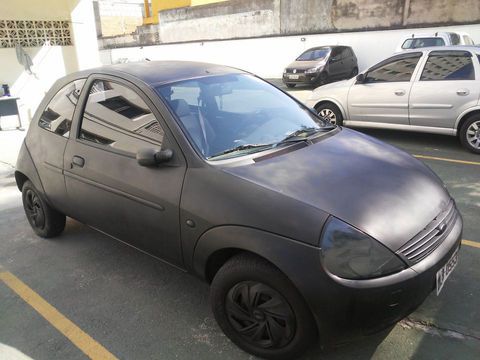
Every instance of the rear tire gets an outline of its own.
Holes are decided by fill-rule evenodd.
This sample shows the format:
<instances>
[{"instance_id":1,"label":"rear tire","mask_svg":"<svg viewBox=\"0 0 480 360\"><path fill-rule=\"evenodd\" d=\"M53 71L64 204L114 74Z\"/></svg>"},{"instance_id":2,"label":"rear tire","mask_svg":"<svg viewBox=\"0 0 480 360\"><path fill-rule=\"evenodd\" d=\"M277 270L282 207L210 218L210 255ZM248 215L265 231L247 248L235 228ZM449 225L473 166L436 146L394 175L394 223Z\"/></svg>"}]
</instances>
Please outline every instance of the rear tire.
<instances>
[{"instance_id":1,"label":"rear tire","mask_svg":"<svg viewBox=\"0 0 480 360\"><path fill-rule=\"evenodd\" d=\"M343 117L341 112L339 108L334 104L330 102L325 102L316 106L315 109L320 117L324 118L331 122L333 124L341 126L343 125Z\"/></svg>"},{"instance_id":2,"label":"rear tire","mask_svg":"<svg viewBox=\"0 0 480 360\"><path fill-rule=\"evenodd\" d=\"M35 233L39 236L45 238L55 237L62 233L65 227L66 217L46 203L42 195L28 179L23 185L22 190L22 200L25 213L30 224Z\"/></svg>"},{"instance_id":3,"label":"rear tire","mask_svg":"<svg viewBox=\"0 0 480 360\"><path fill-rule=\"evenodd\" d=\"M464 148L476 154L480 154L480 114L475 114L466 120L460 129L459 137L460 141Z\"/></svg>"},{"instance_id":4,"label":"rear tire","mask_svg":"<svg viewBox=\"0 0 480 360\"><path fill-rule=\"evenodd\" d=\"M299 356L307 350L317 336L317 330L313 317L304 300L292 283L282 272L262 258L246 254L240 254L227 261L214 277L211 287L210 298L212 309L218 324L231 341L248 353L267 359L291 359Z\"/></svg>"},{"instance_id":5,"label":"rear tire","mask_svg":"<svg viewBox=\"0 0 480 360\"><path fill-rule=\"evenodd\" d=\"M287 88L294 88L296 85L297 84L287 83L286 84Z\"/></svg>"}]
</instances>

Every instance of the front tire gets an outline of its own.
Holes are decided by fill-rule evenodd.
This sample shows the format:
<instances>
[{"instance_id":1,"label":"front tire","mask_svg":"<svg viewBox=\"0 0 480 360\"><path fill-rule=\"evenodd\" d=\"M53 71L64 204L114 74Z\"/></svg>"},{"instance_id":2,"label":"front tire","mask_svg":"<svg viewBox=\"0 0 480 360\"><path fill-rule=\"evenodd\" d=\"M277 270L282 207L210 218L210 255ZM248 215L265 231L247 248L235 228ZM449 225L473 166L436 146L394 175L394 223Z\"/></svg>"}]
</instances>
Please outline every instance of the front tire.
<instances>
[{"instance_id":1,"label":"front tire","mask_svg":"<svg viewBox=\"0 0 480 360\"><path fill-rule=\"evenodd\" d=\"M37 235L44 238L54 237L62 233L65 227L66 217L46 203L42 195L28 179L23 185L22 190L22 200L25 213L28 220L32 228Z\"/></svg>"},{"instance_id":2,"label":"front tire","mask_svg":"<svg viewBox=\"0 0 480 360\"><path fill-rule=\"evenodd\" d=\"M343 125L343 117L341 112L339 108L334 104L330 102L326 102L318 105L314 108L319 116L329 121L333 124L341 126Z\"/></svg>"},{"instance_id":3,"label":"front tire","mask_svg":"<svg viewBox=\"0 0 480 360\"><path fill-rule=\"evenodd\" d=\"M477 114L470 117L461 127L459 135L461 143L465 148L474 153L480 154L480 114Z\"/></svg>"},{"instance_id":4,"label":"front tire","mask_svg":"<svg viewBox=\"0 0 480 360\"><path fill-rule=\"evenodd\" d=\"M352 71L349 78L352 78L358 75L358 68L356 67L355 66L352 70Z\"/></svg>"},{"instance_id":5,"label":"front tire","mask_svg":"<svg viewBox=\"0 0 480 360\"><path fill-rule=\"evenodd\" d=\"M326 84L328 81L328 76L327 72L323 71L319 76L317 82L317 86L320 86Z\"/></svg>"},{"instance_id":6,"label":"front tire","mask_svg":"<svg viewBox=\"0 0 480 360\"><path fill-rule=\"evenodd\" d=\"M212 282L210 297L212 309L218 324L231 341L248 353L267 359L291 359L299 356L306 351L316 337L317 332L313 317L304 300L290 281L283 273L265 260L251 255L241 254L229 260L217 273Z\"/></svg>"}]
</instances>

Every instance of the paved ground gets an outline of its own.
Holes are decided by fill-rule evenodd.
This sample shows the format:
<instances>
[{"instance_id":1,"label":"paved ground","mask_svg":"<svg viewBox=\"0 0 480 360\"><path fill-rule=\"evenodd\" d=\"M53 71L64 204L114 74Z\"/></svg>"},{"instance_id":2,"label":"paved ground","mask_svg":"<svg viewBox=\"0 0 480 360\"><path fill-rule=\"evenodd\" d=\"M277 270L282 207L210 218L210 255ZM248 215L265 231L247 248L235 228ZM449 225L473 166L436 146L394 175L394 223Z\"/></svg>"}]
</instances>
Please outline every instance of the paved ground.
<instances>
[{"instance_id":1,"label":"paved ground","mask_svg":"<svg viewBox=\"0 0 480 360\"><path fill-rule=\"evenodd\" d=\"M25 218L21 204L20 194L15 187L10 164L16 156L11 149L18 148L22 136L20 132L0 132L0 274L12 273L19 279L8 286L6 280L0 280L0 359L20 358L20 354L36 359L86 359L85 355L79 348L97 345L120 359L246 359L251 358L229 342L215 324L208 303L208 287L192 277L69 219L64 235L54 240L41 240L34 235ZM463 161L453 162L442 160L423 159L445 182L456 200L465 220L464 238L473 242L462 247L459 265L438 297L432 294L417 311L390 331L325 353L317 348L311 350L305 359L453 359L478 359L480 352L480 248L472 245L480 245L480 157L463 151L455 138L441 136L381 131L364 131L416 155ZM56 323L65 332L74 333L69 320L92 338L75 345L41 316L38 311L57 316ZM38 299L21 288L23 283L59 311L58 315L41 306ZM14 286L28 301L22 299L10 286ZM297 91L292 92L297 96L307 94ZM37 311L28 303L38 306Z\"/></svg>"}]
</instances>

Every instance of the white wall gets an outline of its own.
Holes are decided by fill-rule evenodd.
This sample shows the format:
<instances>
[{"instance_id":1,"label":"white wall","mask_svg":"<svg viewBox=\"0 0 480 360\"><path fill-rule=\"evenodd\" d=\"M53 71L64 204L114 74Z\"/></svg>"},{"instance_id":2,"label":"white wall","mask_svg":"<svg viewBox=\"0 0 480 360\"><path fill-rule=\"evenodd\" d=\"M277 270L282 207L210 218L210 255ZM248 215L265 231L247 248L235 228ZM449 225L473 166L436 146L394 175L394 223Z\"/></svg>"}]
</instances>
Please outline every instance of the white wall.
<instances>
[{"instance_id":1,"label":"white wall","mask_svg":"<svg viewBox=\"0 0 480 360\"><path fill-rule=\"evenodd\" d=\"M360 71L372 65L393 53L402 37L414 33L420 33L442 31L461 31L469 33L476 43L480 43L480 25L464 25L459 26L377 31L292 36L237 40L201 42L178 44L169 44L153 46L124 48L101 51L101 59L106 64L115 63L123 59L135 61L145 58L152 60L181 60L202 61L227 65L240 68L249 71L266 78L281 78L284 67L294 60L302 51L308 48L321 45L335 45L339 44L352 46L358 58ZM305 41L300 40L305 37Z\"/></svg>"},{"instance_id":2,"label":"white wall","mask_svg":"<svg viewBox=\"0 0 480 360\"><path fill-rule=\"evenodd\" d=\"M59 78L77 70L100 65L93 11L92 0L44 0L40 1L17 0L13 1L1 1L0 19L7 20L66 20L71 21L71 27L73 46L55 46L45 45L41 47L25 47L24 49L30 56L33 62L32 74L27 73L22 66L18 63L15 48L0 48L0 84L6 84L10 86L12 96L19 97L19 108L23 124L27 124L31 119L38 105L53 83ZM8 128L11 124L16 125L16 118L2 119L2 127Z\"/></svg>"}]
</instances>

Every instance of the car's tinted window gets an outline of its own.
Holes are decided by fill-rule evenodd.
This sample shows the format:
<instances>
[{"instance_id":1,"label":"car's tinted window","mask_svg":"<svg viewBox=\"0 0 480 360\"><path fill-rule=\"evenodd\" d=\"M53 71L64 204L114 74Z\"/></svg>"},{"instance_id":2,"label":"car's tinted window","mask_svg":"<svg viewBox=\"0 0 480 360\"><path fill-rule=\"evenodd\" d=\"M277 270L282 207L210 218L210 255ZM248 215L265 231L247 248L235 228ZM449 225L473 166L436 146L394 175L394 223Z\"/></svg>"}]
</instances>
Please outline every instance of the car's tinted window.
<instances>
[{"instance_id":1,"label":"car's tinted window","mask_svg":"<svg viewBox=\"0 0 480 360\"><path fill-rule=\"evenodd\" d=\"M449 36L450 34L451 45L459 45L461 43L461 39L459 35L455 33L450 33Z\"/></svg>"},{"instance_id":2,"label":"car's tinted window","mask_svg":"<svg viewBox=\"0 0 480 360\"><path fill-rule=\"evenodd\" d=\"M351 48L347 47L345 47L343 53L342 52L343 58L348 58L352 56L353 55L352 52Z\"/></svg>"},{"instance_id":3,"label":"car's tinted window","mask_svg":"<svg viewBox=\"0 0 480 360\"><path fill-rule=\"evenodd\" d=\"M136 92L125 86L115 82L100 80L96 80L91 88L83 116L79 138L91 142L113 149L131 154L135 154L140 149L161 146L163 140L164 132L150 109Z\"/></svg>"},{"instance_id":4,"label":"car's tinted window","mask_svg":"<svg viewBox=\"0 0 480 360\"><path fill-rule=\"evenodd\" d=\"M427 47L436 46L445 46L445 42L443 38L437 37L432 37L430 38L412 38L405 40L405 41L402 45L402 49L410 49Z\"/></svg>"},{"instance_id":5,"label":"car's tinted window","mask_svg":"<svg viewBox=\"0 0 480 360\"><path fill-rule=\"evenodd\" d=\"M411 77L420 58L421 54L411 56L398 58L385 61L373 67L366 75L365 82L369 83L380 82L397 82L410 81Z\"/></svg>"},{"instance_id":6,"label":"car's tinted window","mask_svg":"<svg viewBox=\"0 0 480 360\"><path fill-rule=\"evenodd\" d=\"M308 50L299 56L296 60L299 61L308 61L317 60L323 58L325 58L330 52L330 48L322 48L318 49Z\"/></svg>"},{"instance_id":7,"label":"car's tinted window","mask_svg":"<svg viewBox=\"0 0 480 360\"><path fill-rule=\"evenodd\" d=\"M58 91L57 93L48 104L41 115L38 123L40 127L47 130L68 138L70 131L72 119L76 104L82 88L85 82L85 79L78 79L68 84Z\"/></svg>"},{"instance_id":8,"label":"car's tinted window","mask_svg":"<svg viewBox=\"0 0 480 360\"><path fill-rule=\"evenodd\" d=\"M474 80L475 78L474 69L470 53L466 52L451 52L443 54L432 52L430 55L424 68L420 80L424 81L441 80Z\"/></svg>"}]
</instances>

